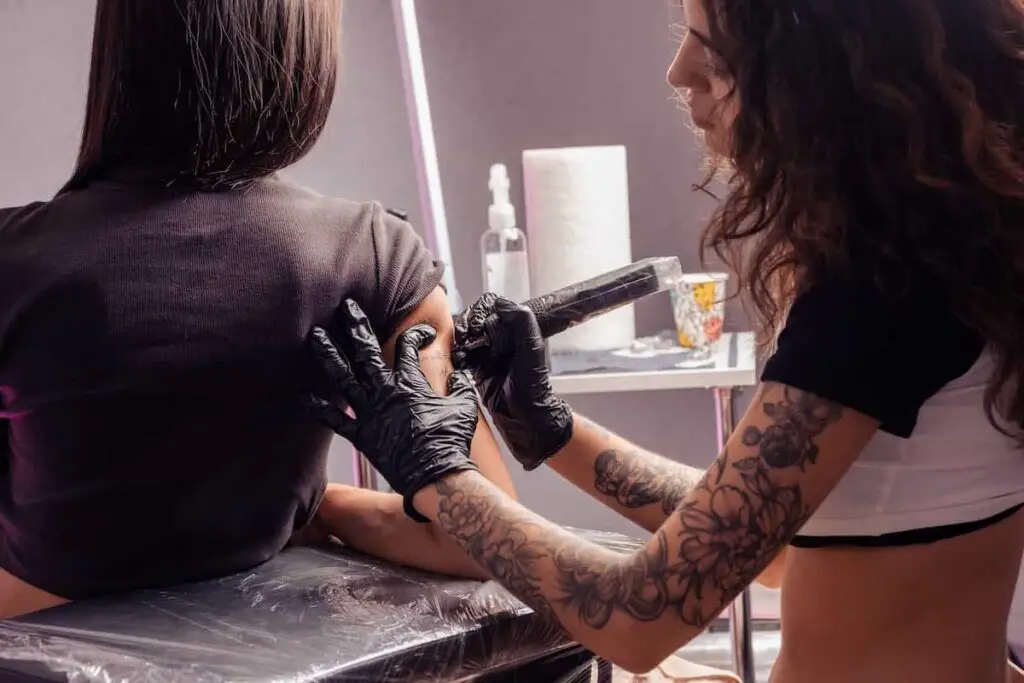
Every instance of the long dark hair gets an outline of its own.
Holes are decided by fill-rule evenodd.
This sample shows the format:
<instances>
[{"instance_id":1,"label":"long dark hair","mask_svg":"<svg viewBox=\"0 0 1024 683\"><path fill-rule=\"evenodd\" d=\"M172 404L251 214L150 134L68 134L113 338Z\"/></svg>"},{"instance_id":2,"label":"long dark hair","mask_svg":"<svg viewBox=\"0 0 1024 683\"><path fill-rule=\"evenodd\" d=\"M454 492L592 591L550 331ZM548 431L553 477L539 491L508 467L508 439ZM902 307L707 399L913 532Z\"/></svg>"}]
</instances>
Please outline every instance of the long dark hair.
<instances>
[{"instance_id":1,"label":"long dark hair","mask_svg":"<svg viewBox=\"0 0 1024 683\"><path fill-rule=\"evenodd\" d=\"M325 125L336 83L340 37L341 0L98 0L85 120L77 165L65 189L75 189L115 169L129 167L158 181L212 189L239 186L296 162L310 150Z\"/></svg>"},{"instance_id":2,"label":"long dark hair","mask_svg":"<svg viewBox=\"0 0 1024 683\"><path fill-rule=\"evenodd\" d=\"M705 0L711 41L729 70L739 111L730 137L732 172L728 193L704 234L704 243L733 265L764 329L777 331L793 298L827 272L849 269L873 274L878 285L902 292L924 280L947 291L957 315L985 338L996 362L984 405L991 420L998 411L1019 429L1024 426L1024 5L1018 0Z\"/></svg>"}]
</instances>

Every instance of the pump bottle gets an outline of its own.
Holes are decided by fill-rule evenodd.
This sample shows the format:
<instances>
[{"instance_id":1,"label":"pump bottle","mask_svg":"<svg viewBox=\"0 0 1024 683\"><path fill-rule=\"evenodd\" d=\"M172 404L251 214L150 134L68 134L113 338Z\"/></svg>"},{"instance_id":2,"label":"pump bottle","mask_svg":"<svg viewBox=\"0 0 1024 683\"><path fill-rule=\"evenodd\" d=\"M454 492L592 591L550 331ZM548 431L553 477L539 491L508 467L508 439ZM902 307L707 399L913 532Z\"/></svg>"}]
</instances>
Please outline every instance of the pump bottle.
<instances>
[{"instance_id":1,"label":"pump bottle","mask_svg":"<svg viewBox=\"0 0 1024 683\"><path fill-rule=\"evenodd\" d=\"M530 284L526 234L516 226L515 210L510 201L509 194L510 182L505 164L493 164L490 169L489 187L492 194L492 202L488 212L488 229L481 238L481 246L484 289L517 302L523 302L530 298Z\"/></svg>"}]
</instances>

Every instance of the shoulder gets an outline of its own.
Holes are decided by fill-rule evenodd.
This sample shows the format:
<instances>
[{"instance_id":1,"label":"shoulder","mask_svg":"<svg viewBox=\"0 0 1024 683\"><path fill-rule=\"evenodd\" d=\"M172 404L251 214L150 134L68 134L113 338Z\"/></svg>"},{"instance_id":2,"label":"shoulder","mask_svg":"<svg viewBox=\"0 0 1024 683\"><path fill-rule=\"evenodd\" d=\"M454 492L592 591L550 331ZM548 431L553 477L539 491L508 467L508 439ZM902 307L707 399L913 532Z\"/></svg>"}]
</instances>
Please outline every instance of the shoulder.
<instances>
[{"instance_id":1,"label":"shoulder","mask_svg":"<svg viewBox=\"0 0 1024 683\"><path fill-rule=\"evenodd\" d=\"M359 202L326 196L277 176L268 180L263 191L290 203L302 217L297 222L317 244L316 253L330 265L330 277L362 306L378 334L386 338L434 292L443 279L444 266L433 258L421 237L400 212L389 210L376 200Z\"/></svg>"},{"instance_id":2,"label":"shoulder","mask_svg":"<svg viewBox=\"0 0 1024 683\"><path fill-rule=\"evenodd\" d=\"M9 235L19 232L20 227L35 220L45 209L48 203L40 201L21 206L0 208L0 236Z\"/></svg>"},{"instance_id":3,"label":"shoulder","mask_svg":"<svg viewBox=\"0 0 1024 683\"><path fill-rule=\"evenodd\" d=\"M293 212L300 218L318 219L313 225L336 228L341 227L356 229L369 226L379 206L375 201L358 201L325 195L279 175L275 175L263 180L255 189L264 201L268 201L274 204L276 209Z\"/></svg>"},{"instance_id":4,"label":"shoulder","mask_svg":"<svg viewBox=\"0 0 1024 683\"><path fill-rule=\"evenodd\" d=\"M326 195L277 175L263 181L260 190L269 200L295 213L307 230L328 232L335 238L341 238L349 248L364 243L373 246L376 251L393 243L419 244L423 241L400 212L391 210L378 201L358 201Z\"/></svg>"},{"instance_id":5,"label":"shoulder","mask_svg":"<svg viewBox=\"0 0 1024 683\"><path fill-rule=\"evenodd\" d=\"M919 285L900 296L867 282L846 278L824 281L810 288L794 301L771 358L765 364L762 380L797 387L878 419L884 430L905 437L913 431L920 406L947 384L969 371L981 355L985 341L958 318L950 306L949 294L940 287Z\"/></svg>"}]
</instances>

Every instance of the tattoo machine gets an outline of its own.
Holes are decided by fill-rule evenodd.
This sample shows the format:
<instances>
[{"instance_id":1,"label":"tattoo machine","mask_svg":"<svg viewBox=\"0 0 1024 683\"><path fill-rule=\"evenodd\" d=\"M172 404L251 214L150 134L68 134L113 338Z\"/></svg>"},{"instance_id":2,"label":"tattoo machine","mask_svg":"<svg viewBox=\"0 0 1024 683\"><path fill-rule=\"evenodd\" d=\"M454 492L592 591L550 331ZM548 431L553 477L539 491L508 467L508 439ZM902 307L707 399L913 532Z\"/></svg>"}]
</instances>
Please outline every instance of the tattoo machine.
<instances>
[{"instance_id":1,"label":"tattoo machine","mask_svg":"<svg viewBox=\"0 0 1024 683\"><path fill-rule=\"evenodd\" d=\"M653 294L669 290L682 276L681 265L677 257L655 257L644 259L615 270L523 302L535 315L543 337L548 338L603 314L623 306L628 305ZM468 352L490 345L486 334L478 338L463 340L461 351Z\"/></svg>"}]
</instances>

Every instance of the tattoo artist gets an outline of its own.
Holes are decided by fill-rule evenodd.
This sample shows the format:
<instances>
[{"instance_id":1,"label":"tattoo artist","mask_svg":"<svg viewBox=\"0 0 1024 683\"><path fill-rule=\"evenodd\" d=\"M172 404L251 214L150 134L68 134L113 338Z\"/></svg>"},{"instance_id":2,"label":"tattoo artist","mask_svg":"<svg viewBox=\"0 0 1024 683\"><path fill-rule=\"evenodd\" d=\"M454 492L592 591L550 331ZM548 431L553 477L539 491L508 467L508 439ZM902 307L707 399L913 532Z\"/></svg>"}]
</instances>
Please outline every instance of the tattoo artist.
<instances>
[{"instance_id":1,"label":"tattoo artist","mask_svg":"<svg viewBox=\"0 0 1024 683\"><path fill-rule=\"evenodd\" d=\"M355 419L330 402L317 402L318 416L359 448L404 499L408 515L433 522L506 588L600 656L638 673L647 671L696 636L787 547L782 592L783 646L771 680L777 683L1003 683L1007 676L1005 623L1024 548L1024 456L1019 449L1024 410L1024 65L1024 8L1018 0L683 0L687 31L668 78L684 95L711 154L731 173L726 195L705 236L734 269L772 345L759 390L724 450L701 472L653 455L579 417L551 390L537 323L528 309L488 294L470 307L455 325L460 338L486 333L491 351L456 359L475 376L454 373L445 398L433 391L420 370L417 351L434 337L429 327L414 326L398 340L393 368L386 365L365 316L352 303L342 309L346 333L333 341L316 331L313 346ZM515 502L477 472L469 454L480 399L513 453L528 471L545 464L599 500L653 533L644 548L631 555L614 553L577 538Z\"/></svg>"}]
</instances>

